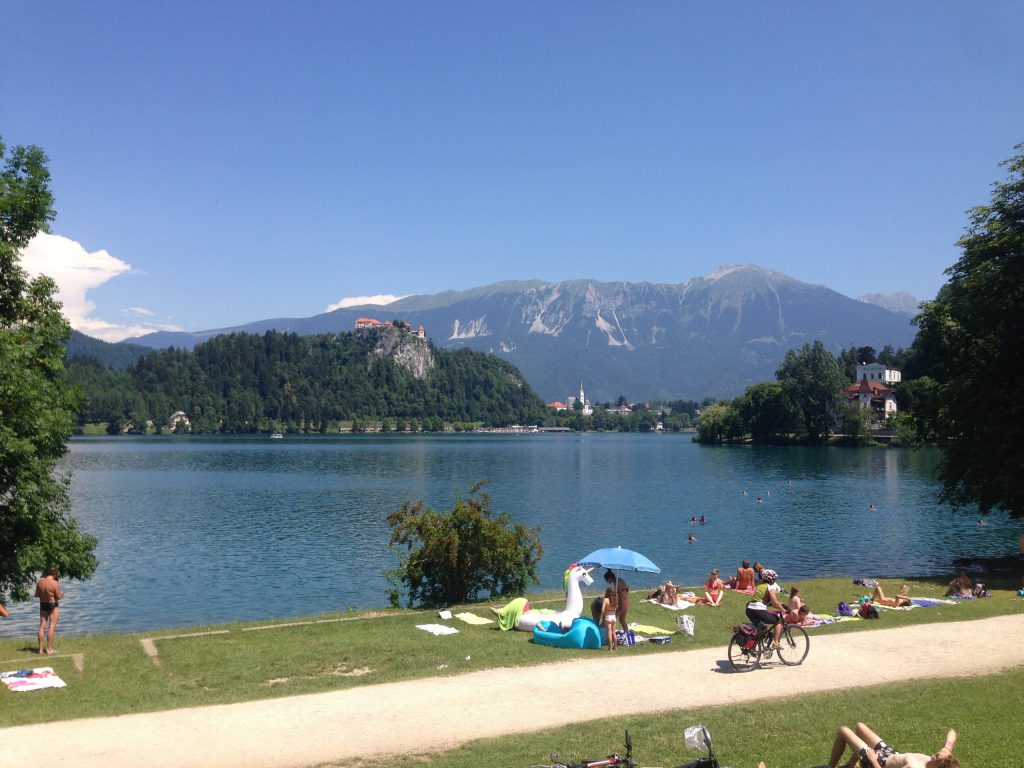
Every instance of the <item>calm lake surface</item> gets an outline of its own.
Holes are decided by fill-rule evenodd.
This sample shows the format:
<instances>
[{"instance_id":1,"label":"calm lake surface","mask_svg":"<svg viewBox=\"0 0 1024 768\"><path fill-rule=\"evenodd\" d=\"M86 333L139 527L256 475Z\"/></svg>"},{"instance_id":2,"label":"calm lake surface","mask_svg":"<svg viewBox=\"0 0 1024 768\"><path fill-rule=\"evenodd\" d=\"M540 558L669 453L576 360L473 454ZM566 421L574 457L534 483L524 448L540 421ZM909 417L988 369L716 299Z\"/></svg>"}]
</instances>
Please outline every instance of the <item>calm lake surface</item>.
<instances>
[{"instance_id":1,"label":"calm lake surface","mask_svg":"<svg viewBox=\"0 0 1024 768\"><path fill-rule=\"evenodd\" d=\"M956 513L936 503L935 450L698 446L689 435L551 434L544 435L233 438L76 438L63 465L72 472L72 511L83 529L99 537L100 568L89 582L65 582L59 633L70 634L148 630L228 621L302 616L320 612L385 606L388 584L381 572L396 563L388 548L387 515L410 497L440 510L451 508L456 492L486 478L497 509L526 524L542 526L542 587L559 588L564 567L595 549L618 544L644 553L662 568L662 575L626 576L633 587L654 586L662 577L698 585L716 565L728 576L742 559L759 560L779 571L782 583L819 575L906 576L947 572L955 556L1012 554L1024 524L993 517L983 529L969 512ZM33 634L38 621L35 604L21 604L0 625L0 636ZM693 527L698 541L689 545L690 517L704 514L708 524Z\"/></svg>"}]
</instances>

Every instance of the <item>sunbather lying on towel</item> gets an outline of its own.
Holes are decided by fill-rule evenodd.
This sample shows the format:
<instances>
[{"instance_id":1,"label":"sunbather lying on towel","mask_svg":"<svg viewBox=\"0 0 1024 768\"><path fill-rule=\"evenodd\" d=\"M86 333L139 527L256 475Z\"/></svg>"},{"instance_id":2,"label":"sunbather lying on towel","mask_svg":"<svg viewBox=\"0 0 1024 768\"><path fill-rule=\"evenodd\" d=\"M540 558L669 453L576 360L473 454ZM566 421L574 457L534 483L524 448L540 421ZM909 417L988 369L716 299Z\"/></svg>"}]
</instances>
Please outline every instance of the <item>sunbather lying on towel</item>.
<instances>
[{"instance_id":1,"label":"sunbather lying on towel","mask_svg":"<svg viewBox=\"0 0 1024 768\"><path fill-rule=\"evenodd\" d=\"M872 596L872 602L883 606L896 607L902 607L911 605L912 601L907 595L908 589L906 585L903 586L896 597L886 597L880 585L875 587Z\"/></svg>"},{"instance_id":2,"label":"sunbather lying on towel","mask_svg":"<svg viewBox=\"0 0 1024 768\"><path fill-rule=\"evenodd\" d=\"M856 732L842 725L837 734L828 766L836 768L848 745L852 754L845 766L857 765L861 768L959 768L959 762L951 754L957 738L956 730L949 729L944 746L931 756L921 753L900 753L886 743L864 723L857 723Z\"/></svg>"},{"instance_id":3,"label":"sunbather lying on towel","mask_svg":"<svg viewBox=\"0 0 1024 768\"><path fill-rule=\"evenodd\" d=\"M647 600L654 600L663 605L676 605L678 601L678 587L669 580L663 582L647 596Z\"/></svg>"}]
</instances>

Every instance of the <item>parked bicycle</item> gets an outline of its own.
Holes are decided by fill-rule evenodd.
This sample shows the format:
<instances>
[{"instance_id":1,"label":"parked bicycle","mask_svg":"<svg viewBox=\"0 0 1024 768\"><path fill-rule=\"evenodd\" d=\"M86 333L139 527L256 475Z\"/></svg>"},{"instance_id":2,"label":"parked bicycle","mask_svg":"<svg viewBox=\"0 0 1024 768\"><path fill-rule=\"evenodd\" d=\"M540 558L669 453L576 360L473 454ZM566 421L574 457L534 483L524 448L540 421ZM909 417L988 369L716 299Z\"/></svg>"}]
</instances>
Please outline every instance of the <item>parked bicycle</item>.
<instances>
[{"instance_id":1,"label":"parked bicycle","mask_svg":"<svg viewBox=\"0 0 1024 768\"><path fill-rule=\"evenodd\" d=\"M692 749L706 749L708 753L706 757L698 758L683 765L677 766L677 768L721 768L714 754L711 737L706 727L702 725L688 727L684 731L684 739L686 746Z\"/></svg>"},{"instance_id":2,"label":"parked bicycle","mask_svg":"<svg viewBox=\"0 0 1024 768\"><path fill-rule=\"evenodd\" d=\"M628 730L625 730L625 744L626 752L624 756L614 753L602 759L594 760L584 760L580 762L561 762L556 754L551 754L551 763L544 765L535 765L530 768L603 768L607 766L622 766L626 768L638 768L637 764L632 760L632 743Z\"/></svg>"},{"instance_id":3,"label":"parked bicycle","mask_svg":"<svg viewBox=\"0 0 1024 768\"><path fill-rule=\"evenodd\" d=\"M722 768L714 754L710 733L704 725L697 725L686 728L683 733L686 746L692 749L707 749L707 756L698 758L675 768ZM570 762L561 762L556 755L552 755L550 764L533 766L530 768L597 768L605 766L623 766L627 768L640 768L632 759L632 744L628 730L625 734L626 755L613 754L604 759L591 761L587 760L578 763Z\"/></svg>"},{"instance_id":4,"label":"parked bicycle","mask_svg":"<svg viewBox=\"0 0 1024 768\"><path fill-rule=\"evenodd\" d=\"M733 670L741 672L750 671L761 666L762 660L770 660L775 654L784 665L798 665L803 662L809 652L809 638L804 628L797 625L784 623L778 643L773 642L773 624L761 624L757 626L750 624L741 624L734 627L734 632L728 647L728 658Z\"/></svg>"}]
</instances>

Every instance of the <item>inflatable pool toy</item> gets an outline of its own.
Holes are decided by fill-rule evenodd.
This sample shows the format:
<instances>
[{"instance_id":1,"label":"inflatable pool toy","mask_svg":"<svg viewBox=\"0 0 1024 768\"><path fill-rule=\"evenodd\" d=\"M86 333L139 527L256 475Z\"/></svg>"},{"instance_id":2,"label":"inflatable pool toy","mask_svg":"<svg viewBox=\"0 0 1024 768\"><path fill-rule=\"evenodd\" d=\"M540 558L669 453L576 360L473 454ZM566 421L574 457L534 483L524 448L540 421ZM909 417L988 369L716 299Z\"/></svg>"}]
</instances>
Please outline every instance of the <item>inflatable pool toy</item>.
<instances>
[{"instance_id":1,"label":"inflatable pool toy","mask_svg":"<svg viewBox=\"0 0 1024 768\"><path fill-rule=\"evenodd\" d=\"M532 632L541 621L552 622L562 629L567 629L572 626L573 621L581 616L583 611L583 601L580 583L589 586L594 583L589 569L574 565L569 571L566 583L567 597L565 610L558 612L545 611L529 609L529 603L523 598L516 598L501 609L491 609L499 618L499 626L504 630L513 628L520 631Z\"/></svg>"},{"instance_id":2,"label":"inflatable pool toy","mask_svg":"<svg viewBox=\"0 0 1024 768\"><path fill-rule=\"evenodd\" d=\"M558 625L548 621L542 621L533 628L533 642L538 644L561 648L590 649L600 649L602 644L600 631L597 625L589 618L576 618L567 630L563 631Z\"/></svg>"}]
</instances>

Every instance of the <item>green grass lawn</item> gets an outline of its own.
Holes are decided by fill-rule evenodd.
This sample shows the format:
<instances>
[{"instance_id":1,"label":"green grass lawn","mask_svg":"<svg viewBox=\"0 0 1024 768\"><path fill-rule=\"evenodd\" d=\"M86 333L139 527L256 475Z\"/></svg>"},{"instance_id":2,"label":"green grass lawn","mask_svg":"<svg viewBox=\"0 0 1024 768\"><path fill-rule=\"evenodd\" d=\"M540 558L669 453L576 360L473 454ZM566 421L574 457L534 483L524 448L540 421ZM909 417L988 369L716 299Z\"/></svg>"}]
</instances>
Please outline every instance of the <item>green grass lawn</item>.
<instances>
[{"instance_id":1,"label":"green grass lawn","mask_svg":"<svg viewBox=\"0 0 1024 768\"><path fill-rule=\"evenodd\" d=\"M0 689L0 726L251 700L465 672L502 666L530 666L587 656L596 652L556 649L532 644L527 633L497 631L496 625L472 626L452 619L460 634L439 638L414 628L417 623L439 622L434 612L397 611L374 614L340 614L316 617L313 623L273 622L202 627L153 633L161 664L157 667L144 651L138 635L60 636L57 645L61 654L82 654L85 669L78 673L70 657L42 658L35 654L35 637L0 640L0 671L50 664L69 686L25 696ZM1024 611L1024 602L1006 585L990 598L904 612L885 612L879 621L857 621L811 630L812 635L853 632L920 623L972 619ZM733 625L744 620L746 596L727 592L722 608L692 607L688 613L696 618L696 636L676 634L668 646L644 645L617 651L630 654L665 653L707 646L720 646L724 655ZM839 600L850 602L861 592L847 579L817 579L801 583L803 598L818 612L832 611ZM630 610L629 620L673 630L679 614L642 601L642 590L636 589ZM944 589L944 580L907 581L912 595L940 596ZM483 604L466 608L480 616L492 615ZM211 631L224 633L169 639L173 635ZM549 595L546 605L561 608L562 597ZM887 591L896 592L902 582L882 582ZM69 611L61 621L73 625L74 615Z\"/></svg>"},{"instance_id":2,"label":"green grass lawn","mask_svg":"<svg viewBox=\"0 0 1024 768\"><path fill-rule=\"evenodd\" d=\"M449 752L406 756L377 761L348 761L331 765L412 767L428 763L435 768L457 768L483 766L528 766L548 762L553 751L563 760L597 759L613 752L623 753L623 731L629 729L634 748L633 757L640 766L675 766L703 755L684 746L683 727L703 723L710 730L720 764L737 768L754 768L763 758L768 768L792 768L825 765L839 724L867 723L892 745L904 751L930 754L941 747L948 728L956 727L959 737L955 752L964 768L1008 768L1023 765L1020 714L1024 709L1024 669L989 676L922 681L801 696L724 707L685 709L664 713L606 718L539 732L471 742ZM583 696L594 712L614 709L614 699Z\"/></svg>"}]
</instances>

